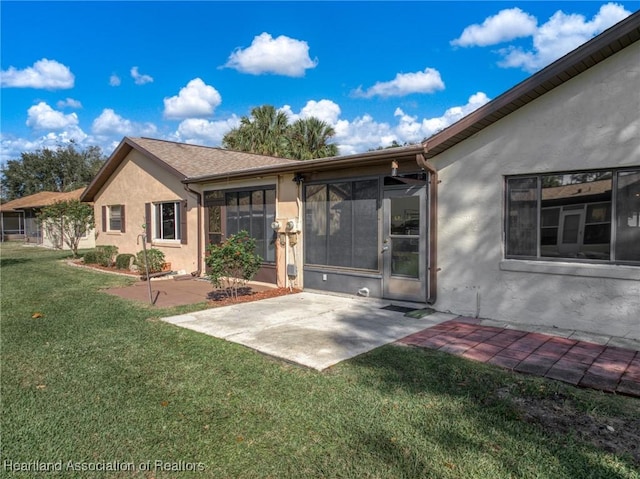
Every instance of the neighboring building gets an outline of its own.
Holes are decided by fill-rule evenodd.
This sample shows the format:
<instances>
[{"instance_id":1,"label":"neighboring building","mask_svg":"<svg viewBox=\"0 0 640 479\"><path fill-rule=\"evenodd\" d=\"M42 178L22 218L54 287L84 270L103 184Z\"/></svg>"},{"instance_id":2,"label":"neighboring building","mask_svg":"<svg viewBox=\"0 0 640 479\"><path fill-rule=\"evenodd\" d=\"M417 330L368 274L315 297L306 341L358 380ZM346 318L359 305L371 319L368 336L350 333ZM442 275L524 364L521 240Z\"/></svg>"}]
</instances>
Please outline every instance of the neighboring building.
<instances>
[{"instance_id":1,"label":"neighboring building","mask_svg":"<svg viewBox=\"0 0 640 479\"><path fill-rule=\"evenodd\" d=\"M266 259L261 278L281 285L434 304L436 309L453 313L640 338L640 89L640 13L634 14L420 145L300 162L146 139L125 139L83 195L83 200L94 200L104 231L98 241L136 250L135 237L142 232L186 270L202 274L204 247L244 228L257 240L259 253ZM185 219L188 247L178 227L179 218ZM163 239L164 225L167 220L169 238Z\"/></svg>"},{"instance_id":2,"label":"neighboring building","mask_svg":"<svg viewBox=\"0 0 640 479\"><path fill-rule=\"evenodd\" d=\"M20 241L51 248L69 249L66 244L62 244L48 236L47 232L37 220L38 213L44 207L60 201L78 200L85 189L81 188L68 192L56 192L44 191L10 201L0 205L0 225L2 232L2 241ZM80 241L79 248L93 248L95 244L94 230L90 230Z\"/></svg>"}]
</instances>

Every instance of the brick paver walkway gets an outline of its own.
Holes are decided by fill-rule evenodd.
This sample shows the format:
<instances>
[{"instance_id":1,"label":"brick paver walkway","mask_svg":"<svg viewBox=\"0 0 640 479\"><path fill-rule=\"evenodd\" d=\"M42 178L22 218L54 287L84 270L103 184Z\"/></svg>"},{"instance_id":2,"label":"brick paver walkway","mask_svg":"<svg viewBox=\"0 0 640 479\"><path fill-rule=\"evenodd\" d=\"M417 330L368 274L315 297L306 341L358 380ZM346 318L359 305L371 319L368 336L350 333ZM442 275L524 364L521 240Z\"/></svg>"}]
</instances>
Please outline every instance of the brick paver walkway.
<instances>
[{"instance_id":1,"label":"brick paver walkway","mask_svg":"<svg viewBox=\"0 0 640 479\"><path fill-rule=\"evenodd\" d=\"M543 334L480 325L478 319L461 317L454 320L447 321L399 340L403 344L439 350L474 360L492 364L524 373L528 373L562 381L578 386L619 393L640 397L640 352L611 346L606 346Z\"/></svg>"}]
</instances>

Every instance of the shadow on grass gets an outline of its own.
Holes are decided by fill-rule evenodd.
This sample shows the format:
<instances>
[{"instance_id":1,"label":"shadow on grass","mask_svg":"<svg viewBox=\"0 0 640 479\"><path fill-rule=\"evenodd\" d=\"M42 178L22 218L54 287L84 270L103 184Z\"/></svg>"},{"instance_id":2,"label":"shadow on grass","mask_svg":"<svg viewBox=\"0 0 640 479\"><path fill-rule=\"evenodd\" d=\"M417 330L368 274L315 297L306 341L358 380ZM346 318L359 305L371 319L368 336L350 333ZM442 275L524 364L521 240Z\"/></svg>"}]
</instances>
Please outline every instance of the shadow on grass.
<instances>
[{"instance_id":1,"label":"shadow on grass","mask_svg":"<svg viewBox=\"0 0 640 479\"><path fill-rule=\"evenodd\" d=\"M3 257L1 258L0 259L0 267L14 266L15 265L21 264L32 261L30 258L19 258Z\"/></svg>"},{"instance_id":2,"label":"shadow on grass","mask_svg":"<svg viewBox=\"0 0 640 479\"><path fill-rule=\"evenodd\" d=\"M414 439L408 443L391 436L394 432L401 436L403 431L390 431L380 425L364 431L356 425L354 436L359 443L358 447L381 460L395 470L396 477L441 477L443 465L451 470L451 477L475 466L464 461L481 461L492 465L493 470L510 477L585 477L615 479L633 477L634 466L631 459L617 456L618 462L605 458L592 446L580 441L572 434L564 435L544 430L540 424L525 421L521 412L511 400L501 397L498 390L505 388L522 389L519 394L526 394L528 388L544 391L544 380L536 385L527 385L533 378L524 378L488 365L480 364L439 352L396 346L386 346L351 360L353 365L366 370L363 380L391 397L416 396L425 397L425 407L437 397L440 420L434 422L424 419L433 417L418 411L409 421L409 427ZM413 446L417 438L441 453L437 458L422 457ZM468 477L487 477L488 471ZM553 385L546 394L552 394Z\"/></svg>"}]
</instances>

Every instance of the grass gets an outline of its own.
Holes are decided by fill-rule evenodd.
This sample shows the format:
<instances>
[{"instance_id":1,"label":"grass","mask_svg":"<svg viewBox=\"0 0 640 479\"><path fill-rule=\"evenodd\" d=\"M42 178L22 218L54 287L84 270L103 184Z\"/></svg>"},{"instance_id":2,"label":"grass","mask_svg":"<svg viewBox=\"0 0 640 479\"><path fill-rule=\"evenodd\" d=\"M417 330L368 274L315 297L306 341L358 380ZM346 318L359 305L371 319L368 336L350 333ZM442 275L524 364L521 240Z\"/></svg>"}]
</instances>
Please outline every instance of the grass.
<instances>
[{"instance_id":1,"label":"grass","mask_svg":"<svg viewBox=\"0 0 640 479\"><path fill-rule=\"evenodd\" d=\"M190 308L160 310L100 293L101 288L126 284L126 278L82 270L64 264L65 253L3 244L1 263L1 332L2 439L0 464L4 477L199 478L554 478L640 478L630 457L602 451L573 434L558 434L526 421L512 400L497 393L507 387L512 393L543 398L561 394L577 409L622 418L640 415L639 401L516 374L433 351L387 346L320 373L268 358L243 347L157 321L157 317L183 312ZM7 460L17 468L24 462L63 470L40 474L7 470ZM121 469L113 471L80 470L96 467Z\"/></svg>"}]
</instances>

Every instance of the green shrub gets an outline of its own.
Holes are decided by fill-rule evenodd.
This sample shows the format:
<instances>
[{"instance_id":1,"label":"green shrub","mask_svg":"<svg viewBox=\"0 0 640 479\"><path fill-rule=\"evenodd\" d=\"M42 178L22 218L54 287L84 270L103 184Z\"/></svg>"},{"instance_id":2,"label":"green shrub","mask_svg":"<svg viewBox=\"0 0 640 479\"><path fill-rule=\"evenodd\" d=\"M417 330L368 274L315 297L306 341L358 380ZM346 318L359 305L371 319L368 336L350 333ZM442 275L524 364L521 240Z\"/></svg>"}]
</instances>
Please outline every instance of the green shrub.
<instances>
[{"instance_id":1,"label":"green shrub","mask_svg":"<svg viewBox=\"0 0 640 479\"><path fill-rule=\"evenodd\" d=\"M118 247L114 245L100 245L96 246L96 250L98 257L98 264L107 267L113 266L115 258L118 253Z\"/></svg>"},{"instance_id":2,"label":"green shrub","mask_svg":"<svg viewBox=\"0 0 640 479\"><path fill-rule=\"evenodd\" d=\"M97 264L99 263L97 251L94 249L86 252L83 254L84 263L89 264Z\"/></svg>"},{"instance_id":3,"label":"green shrub","mask_svg":"<svg viewBox=\"0 0 640 479\"><path fill-rule=\"evenodd\" d=\"M162 271L162 267L165 262L165 256L163 252L155 248L151 248L146 251L146 256L148 265L148 269L149 273L153 273ZM136 262L141 272L146 272L145 265L145 261L144 250L142 250L137 253L136 258Z\"/></svg>"},{"instance_id":4,"label":"green shrub","mask_svg":"<svg viewBox=\"0 0 640 479\"><path fill-rule=\"evenodd\" d=\"M135 255L131 254L123 253L125 254L119 254L116 256L115 263L117 269L129 269L132 257L133 258L135 258Z\"/></svg>"},{"instance_id":5,"label":"green shrub","mask_svg":"<svg viewBox=\"0 0 640 479\"><path fill-rule=\"evenodd\" d=\"M228 295L234 298L238 297L238 289L243 286L255 276L262 263L262 258L255 253L255 239L251 238L245 230L231 236L224 242L220 244L212 244L207 247L208 256L205 261L210 270L209 278L215 287L225 290Z\"/></svg>"}]
</instances>

